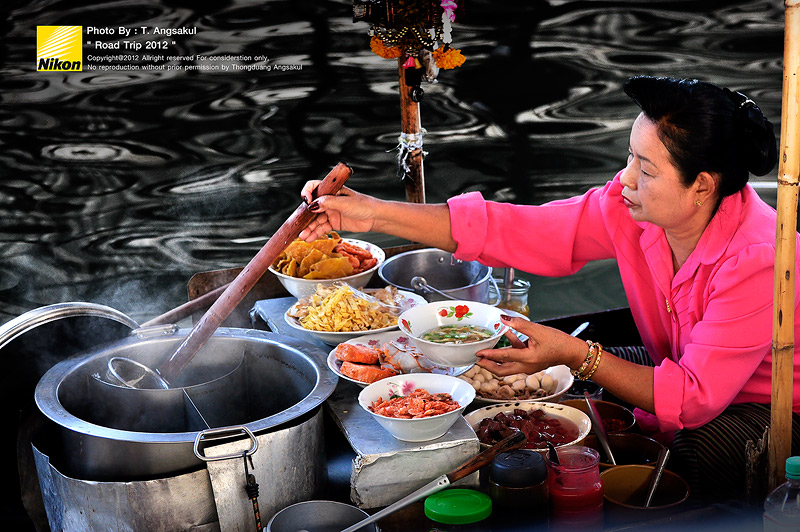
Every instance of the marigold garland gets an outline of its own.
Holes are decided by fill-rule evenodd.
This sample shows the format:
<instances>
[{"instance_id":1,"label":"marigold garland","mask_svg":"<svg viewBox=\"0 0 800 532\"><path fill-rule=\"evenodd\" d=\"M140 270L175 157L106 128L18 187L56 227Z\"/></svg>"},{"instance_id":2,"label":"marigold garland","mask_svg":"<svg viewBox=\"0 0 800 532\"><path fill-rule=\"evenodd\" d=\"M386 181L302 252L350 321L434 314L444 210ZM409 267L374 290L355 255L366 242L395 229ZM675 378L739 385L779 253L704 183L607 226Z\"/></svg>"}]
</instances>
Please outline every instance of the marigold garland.
<instances>
[{"instance_id":1,"label":"marigold garland","mask_svg":"<svg viewBox=\"0 0 800 532\"><path fill-rule=\"evenodd\" d=\"M441 69L452 69L460 66L465 62L466 58L461 53L460 49L456 49L448 47L440 47L433 51L432 55L436 62L437 67Z\"/></svg>"},{"instance_id":2,"label":"marigold garland","mask_svg":"<svg viewBox=\"0 0 800 532\"><path fill-rule=\"evenodd\" d=\"M370 45L372 52L381 57L387 59L395 59L401 57L401 50L397 47L387 47L381 39L377 36L373 35L370 41Z\"/></svg>"}]
</instances>

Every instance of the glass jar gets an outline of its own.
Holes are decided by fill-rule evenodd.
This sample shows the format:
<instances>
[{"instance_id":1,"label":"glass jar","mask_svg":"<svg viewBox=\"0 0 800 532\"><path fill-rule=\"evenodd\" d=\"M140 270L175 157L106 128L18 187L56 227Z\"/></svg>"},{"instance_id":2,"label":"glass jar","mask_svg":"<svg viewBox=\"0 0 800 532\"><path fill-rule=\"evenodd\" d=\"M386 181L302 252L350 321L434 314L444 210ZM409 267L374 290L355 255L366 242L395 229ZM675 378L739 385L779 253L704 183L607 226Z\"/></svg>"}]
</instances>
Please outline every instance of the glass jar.
<instances>
[{"instance_id":1,"label":"glass jar","mask_svg":"<svg viewBox=\"0 0 800 532\"><path fill-rule=\"evenodd\" d=\"M551 462L549 454L544 455L548 470L548 489L549 493L551 530L562 531L601 531L604 523L603 502L604 492L599 470L599 454L596 450L583 446L576 445L557 448L558 463Z\"/></svg>"},{"instance_id":2,"label":"glass jar","mask_svg":"<svg viewBox=\"0 0 800 532\"><path fill-rule=\"evenodd\" d=\"M519 278L515 278L510 287L506 287L503 279L495 279L499 293L497 307L510 310L515 311L528 317L529 313L528 296L530 288L530 282L524 279Z\"/></svg>"}]
</instances>

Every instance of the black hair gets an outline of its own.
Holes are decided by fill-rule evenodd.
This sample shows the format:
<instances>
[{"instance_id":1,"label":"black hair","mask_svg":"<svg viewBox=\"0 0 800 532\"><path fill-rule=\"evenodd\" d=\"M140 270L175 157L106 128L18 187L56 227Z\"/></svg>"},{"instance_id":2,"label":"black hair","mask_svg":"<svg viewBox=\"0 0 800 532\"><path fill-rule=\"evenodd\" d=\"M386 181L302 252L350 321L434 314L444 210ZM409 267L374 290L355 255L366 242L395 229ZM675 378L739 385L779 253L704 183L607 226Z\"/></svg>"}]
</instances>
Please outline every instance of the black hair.
<instances>
[{"instance_id":1,"label":"black hair","mask_svg":"<svg viewBox=\"0 0 800 532\"><path fill-rule=\"evenodd\" d=\"M719 199L740 191L748 181L750 173L759 176L769 173L777 162L777 145L773 127L754 102L742 94L702 81L661 77L637 76L628 80L624 86L624 92L635 101L646 117L656 123L659 137L667 149L686 186L691 185L703 170L720 174Z\"/></svg>"}]
</instances>

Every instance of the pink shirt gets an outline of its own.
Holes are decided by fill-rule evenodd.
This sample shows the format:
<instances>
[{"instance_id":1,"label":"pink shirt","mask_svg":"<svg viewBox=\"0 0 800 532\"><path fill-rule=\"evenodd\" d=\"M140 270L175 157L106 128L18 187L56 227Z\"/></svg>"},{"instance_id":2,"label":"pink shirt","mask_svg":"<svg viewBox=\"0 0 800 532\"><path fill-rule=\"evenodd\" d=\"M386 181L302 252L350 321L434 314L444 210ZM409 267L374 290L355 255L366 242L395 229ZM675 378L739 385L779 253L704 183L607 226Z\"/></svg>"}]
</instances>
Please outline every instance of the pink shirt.
<instances>
[{"instance_id":1,"label":"pink shirt","mask_svg":"<svg viewBox=\"0 0 800 532\"><path fill-rule=\"evenodd\" d=\"M576 272L589 261L615 257L635 322L646 347L656 366L654 373L655 412L660 432L699 427L719 415L729 404L745 402L771 403L771 360L776 212L748 185L740 192L724 199L691 255L676 274L673 270L672 256L663 229L650 223L633 221L622 201L619 173L612 181L581 196L537 206L515 205L485 201L479 193L469 193L449 199L453 238L458 244L456 258L478 261L492 267L511 267L542 276L565 276ZM795 349L793 410L800 412L800 350ZM800 347L800 286L795 297L795 337Z\"/></svg>"}]
</instances>

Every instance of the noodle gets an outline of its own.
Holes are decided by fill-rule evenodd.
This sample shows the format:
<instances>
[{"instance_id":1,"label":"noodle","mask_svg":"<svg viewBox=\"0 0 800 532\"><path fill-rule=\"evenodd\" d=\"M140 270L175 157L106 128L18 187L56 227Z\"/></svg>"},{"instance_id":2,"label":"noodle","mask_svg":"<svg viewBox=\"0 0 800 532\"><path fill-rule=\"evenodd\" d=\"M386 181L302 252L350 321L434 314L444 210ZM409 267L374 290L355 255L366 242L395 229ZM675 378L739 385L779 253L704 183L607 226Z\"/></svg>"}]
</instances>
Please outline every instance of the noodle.
<instances>
[{"instance_id":1,"label":"noodle","mask_svg":"<svg viewBox=\"0 0 800 532\"><path fill-rule=\"evenodd\" d=\"M298 319L304 328L311 330L330 332L350 332L377 329L393 326L397 324L397 316L393 314L390 308L383 305L378 301L370 301L357 296L349 285L341 284L319 301L312 296L311 302L306 309L307 313Z\"/></svg>"}]
</instances>

